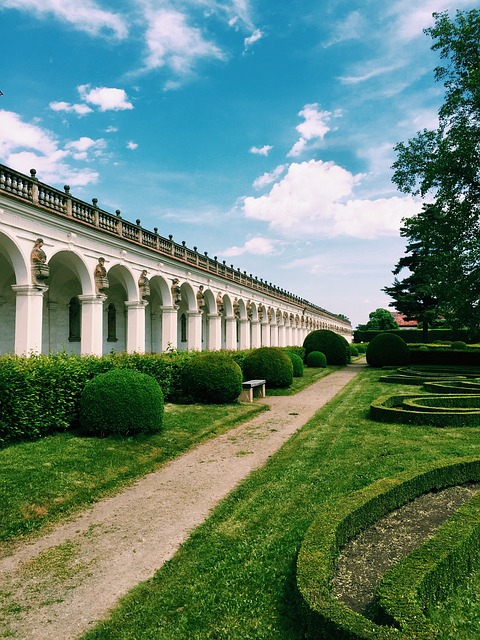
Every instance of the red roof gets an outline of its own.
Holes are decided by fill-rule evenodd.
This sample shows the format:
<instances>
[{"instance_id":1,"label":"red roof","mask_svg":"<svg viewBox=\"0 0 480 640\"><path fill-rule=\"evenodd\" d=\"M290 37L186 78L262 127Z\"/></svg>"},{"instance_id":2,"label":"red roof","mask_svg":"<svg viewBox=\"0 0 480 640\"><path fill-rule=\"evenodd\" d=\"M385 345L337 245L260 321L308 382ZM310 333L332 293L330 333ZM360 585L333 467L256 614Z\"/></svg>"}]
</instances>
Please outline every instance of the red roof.
<instances>
[{"instance_id":1,"label":"red roof","mask_svg":"<svg viewBox=\"0 0 480 640\"><path fill-rule=\"evenodd\" d=\"M391 312L394 319L397 323L400 329L401 328L414 328L418 327L418 322L415 320L406 320L404 315L398 312Z\"/></svg>"}]
</instances>

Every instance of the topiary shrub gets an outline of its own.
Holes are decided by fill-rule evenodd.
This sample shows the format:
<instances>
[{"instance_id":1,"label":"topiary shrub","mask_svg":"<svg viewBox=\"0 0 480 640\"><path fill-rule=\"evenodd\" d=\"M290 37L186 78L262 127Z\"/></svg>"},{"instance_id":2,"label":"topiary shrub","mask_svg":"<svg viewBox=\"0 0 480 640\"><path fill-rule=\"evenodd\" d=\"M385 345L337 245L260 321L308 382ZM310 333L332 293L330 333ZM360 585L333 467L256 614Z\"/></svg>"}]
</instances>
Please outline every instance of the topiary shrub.
<instances>
[{"instance_id":1,"label":"topiary shrub","mask_svg":"<svg viewBox=\"0 0 480 640\"><path fill-rule=\"evenodd\" d=\"M327 360L327 364L332 365L347 365L350 361L350 349L347 340L342 336L330 330L315 330L307 335L302 346L305 348L305 358L311 351L319 351L325 354Z\"/></svg>"},{"instance_id":2,"label":"topiary shrub","mask_svg":"<svg viewBox=\"0 0 480 640\"><path fill-rule=\"evenodd\" d=\"M253 379L265 379L267 388L287 388L293 383L293 367L292 362L288 355L280 349L275 347L261 347L253 351L245 358L243 372L246 380Z\"/></svg>"},{"instance_id":3,"label":"topiary shrub","mask_svg":"<svg viewBox=\"0 0 480 640\"><path fill-rule=\"evenodd\" d=\"M357 349L359 355L360 354L365 354L367 346L368 345L362 344L357 344L359 345L355 345Z\"/></svg>"},{"instance_id":4,"label":"topiary shrub","mask_svg":"<svg viewBox=\"0 0 480 640\"><path fill-rule=\"evenodd\" d=\"M157 432L161 430L163 424L164 404L163 393L158 383L150 376L131 369L114 368L108 372L98 375L86 384L80 399L80 425L83 431L97 436L122 435L122 436Z\"/></svg>"},{"instance_id":5,"label":"topiary shrub","mask_svg":"<svg viewBox=\"0 0 480 640\"><path fill-rule=\"evenodd\" d=\"M242 389L242 370L236 362L226 354L216 353L206 353L190 359L185 366L182 373L182 383L185 397L189 395L194 402L209 404L225 404L237 401Z\"/></svg>"},{"instance_id":6,"label":"topiary shrub","mask_svg":"<svg viewBox=\"0 0 480 640\"><path fill-rule=\"evenodd\" d=\"M321 352L317 351L313 351L308 354L306 360L307 367L324 368L327 366L327 362L326 355Z\"/></svg>"},{"instance_id":7,"label":"topiary shrub","mask_svg":"<svg viewBox=\"0 0 480 640\"><path fill-rule=\"evenodd\" d=\"M304 364L302 358L297 354L290 352L286 352L292 362L293 370L293 377L302 377L304 373Z\"/></svg>"},{"instance_id":8,"label":"topiary shrub","mask_svg":"<svg viewBox=\"0 0 480 640\"><path fill-rule=\"evenodd\" d=\"M376 335L368 345L366 353L366 359L368 364L373 367L398 366L408 364L410 360L410 352L407 344L396 334L386 332Z\"/></svg>"},{"instance_id":9,"label":"topiary shrub","mask_svg":"<svg viewBox=\"0 0 480 640\"><path fill-rule=\"evenodd\" d=\"M357 347L353 345L350 345L349 347L350 351L350 355L353 357L355 357L359 355L359 352Z\"/></svg>"},{"instance_id":10,"label":"topiary shrub","mask_svg":"<svg viewBox=\"0 0 480 640\"><path fill-rule=\"evenodd\" d=\"M467 348L467 344L463 341L455 341L451 343L451 349L456 350L466 350Z\"/></svg>"}]
</instances>

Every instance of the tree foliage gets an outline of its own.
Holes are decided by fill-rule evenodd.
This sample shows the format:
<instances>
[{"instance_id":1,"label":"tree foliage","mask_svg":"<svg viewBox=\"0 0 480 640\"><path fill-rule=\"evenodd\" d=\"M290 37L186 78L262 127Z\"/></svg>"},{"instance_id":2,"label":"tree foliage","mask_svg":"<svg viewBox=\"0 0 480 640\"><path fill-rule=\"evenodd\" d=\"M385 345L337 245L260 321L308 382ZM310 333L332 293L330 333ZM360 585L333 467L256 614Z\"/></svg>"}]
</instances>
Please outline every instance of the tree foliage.
<instances>
[{"instance_id":1,"label":"tree foliage","mask_svg":"<svg viewBox=\"0 0 480 640\"><path fill-rule=\"evenodd\" d=\"M369 319L367 323L363 325L359 325L358 329L362 331L385 331L398 329L398 324L394 319L391 312L383 308L378 308L369 314Z\"/></svg>"},{"instance_id":2,"label":"tree foliage","mask_svg":"<svg viewBox=\"0 0 480 640\"><path fill-rule=\"evenodd\" d=\"M434 287L431 283L435 281L436 265L438 260L437 249L433 238L428 236L426 231L434 229L435 213L435 208L425 205L422 217L415 217L405 222L405 226L400 229L401 236L411 239L406 248L406 255L399 260L392 273L395 277L393 285L384 287L383 291L394 300L390 305L405 316L407 320L416 320L422 325L424 342L428 342L428 328L440 315L438 303L438 299L434 293ZM427 228L424 233L419 233L418 224L419 219L428 221ZM396 277L405 269L409 270L409 275L400 280Z\"/></svg>"},{"instance_id":3,"label":"tree foliage","mask_svg":"<svg viewBox=\"0 0 480 640\"><path fill-rule=\"evenodd\" d=\"M402 142L396 145L397 159L393 166L393 181L402 192L428 197L429 204L405 224L403 235L411 240L407 248L411 255L399 262L396 268L408 267L412 274L412 280L393 285L395 295L400 297L412 294L416 304L420 302L424 293L437 301L443 313L451 317L453 325L465 325L474 333L480 329L480 248L478 239L480 230L480 10L474 9L469 11L457 11L454 20L450 19L448 12L434 13L435 24L424 32L433 38L432 50L439 52L442 64L434 70L435 80L444 84L445 96L438 113L438 129L432 130L424 129L406 143Z\"/></svg>"}]
</instances>

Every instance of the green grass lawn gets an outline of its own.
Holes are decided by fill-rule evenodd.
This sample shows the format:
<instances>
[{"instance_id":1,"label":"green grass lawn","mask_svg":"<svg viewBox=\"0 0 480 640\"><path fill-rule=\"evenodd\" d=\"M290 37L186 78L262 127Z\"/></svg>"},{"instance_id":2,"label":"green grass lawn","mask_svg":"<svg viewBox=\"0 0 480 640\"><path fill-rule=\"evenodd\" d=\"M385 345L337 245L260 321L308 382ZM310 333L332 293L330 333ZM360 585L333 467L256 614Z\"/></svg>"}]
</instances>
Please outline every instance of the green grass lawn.
<instances>
[{"instance_id":1,"label":"green grass lawn","mask_svg":"<svg viewBox=\"0 0 480 640\"><path fill-rule=\"evenodd\" d=\"M276 453L265 466L249 476L213 513L205 523L196 529L176 555L151 579L126 596L110 618L85 635L83 640L249 640L299 640L304 636L295 589L295 562L305 531L320 510L334 510L337 499L384 476L393 476L407 469L418 469L425 463L477 454L480 429L439 429L372 422L367 415L370 402L381 394L405 391L405 386L378 382L381 372L367 368ZM259 411L258 404L227 406L166 406L165 427L161 435L130 438L81 438L74 434L61 434L35 442L14 445L0 451L0 537L5 554L11 541L30 533L39 534L52 524L130 483L204 439L224 432ZM432 618L443 620L444 640L472 640L480 626L480 609L476 603L480 576L475 574L457 598L431 609ZM305 369L305 377L294 379L294 393L332 370ZM420 389L409 385L408 392Z\"/></svg>"},{"instance_id":2,"label":"green grass lawn","mask_svg":"<svg viewBox=\"0 0 480 640\"><path fill-rule=\"evenodd\" d=\"M377 382L381 372L367 368L274 455L266 466L250 475L214 512L204 524L197 528L175 556L150 580L134 589L122 602L109 619L84 636L84 640L237 640L300 640L304 635L295 590L295 560L305 532L319 510L334 510L337 499L380 478L393 476L407 469L418 469L425 463L472 455L478 452L479 428L445 429L377 423L368 418L369 403L381 394L401 391L405 387ZM445 638L472 639L471 635L444 636Z\"/></svg>"},{"instance_id":3,"label":"green grass lawn","mask_svg":"<svg viewBox=\"0 0 480 640\"><path fill-rule=\"evenodd\" d=\"M4 543L25 534L40 531L49 525L101 498L111 494L142 476L154 470L167 461L183 453L190 447L206 439L223 433L242 421L248 420L264 408L257 404L217 405L178 405L166 404L165 409L165 423L162 432L157 435L147 435L128 438L114 437L105 438L83 437L67 432L36 441L12 445L0 451L0 503L1 507L0 530L0 552L7 553L9 545Z\"/></svg>"}]
</instances>

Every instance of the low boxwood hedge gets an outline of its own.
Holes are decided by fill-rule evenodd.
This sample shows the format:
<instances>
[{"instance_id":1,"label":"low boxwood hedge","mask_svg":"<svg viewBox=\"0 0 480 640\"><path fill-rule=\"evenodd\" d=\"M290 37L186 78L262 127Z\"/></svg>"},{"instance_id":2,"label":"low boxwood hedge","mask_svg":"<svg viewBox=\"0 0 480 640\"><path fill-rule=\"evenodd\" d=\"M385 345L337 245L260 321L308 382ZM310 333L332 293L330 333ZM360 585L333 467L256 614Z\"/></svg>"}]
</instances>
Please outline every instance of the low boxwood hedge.
<instances>
[{"instance_id":1,"label":"low boxwood hedge","mask_svg":"<svg viewBox=\"0 0 480 640\"><path fill-rule=\"evenodd\" d=\"M370 418L380 422L394 422L413 425L427 425L440 428L449 427L472 427L480 426L480 409L458 410L451 406L441 410L437 409L443 401L446 406L455 396L448 395L414 394L394 394L378 397L370 406ZM418 405L415 409L407 404L408 401L416 401L419 405L426 398L437 398L437 407L426 407L423 410ZM471 400L477 396L464 396Z\"/></svg>"},{"instance_id":2,"label":"low boxwood hedge","mask_svg":"<svg viewBox=\"0 0 480 640\"><path fill-rule=\"evenodd\" d=\"M395 626L382 626L355 612L332 595L331 582L337 559L341 549L349 540L383 516L413 499L430 491L480 480L480 459L471 457L427 467L420 473L405 472L396 478L384 478L336 502L329 509L327 505L308 529L301 546L297 561L297 581L308 638L329 640L433 640L432 628L423 615L416 620L408 616L408 627L403 628L400 620L395 619ZM408 596L411 607L424 606L426 597L433 596L441 588L442 593L447 593L454 581L448 581L448 570L443 567L434 570L429 567L440 564L432 556L432 563L427 567L410 563L409 568L415 575L410 578L412 585L419 585L419 589L410 591ZM475 512L474 522L479 522L480 509L477 499L472 507L465 506L446 537L470 540L466 545L477 553L478 540L470 536L471 512ZM461 559L467 557L464 545L459 545L448 550L450 568L454 565L461 578L468 563ZM393 582L387 577L382 584L383 594L390 594L390 603L395 597ZM396 614L396 608L387 609L391 620ZM442 548L441 537L437 547ZM435 558L442 558L440 552ZM384 595L385 608L387 601Z\"/></svg>"},{"instance_id":3,"label":"low boxwood hedge","mask_svg":"<svg viewBox=\"0 0 480 640\"><path fill-rule=\"evenodd\" d=\"M393 622L406 631L421 629L432 634L431 638L438 637L439 631L425 615L425 611L432 602L445 599L471 573L472 567L477 566L480 558L479 536L480 532L480 494L477 494L455 512L439 529L434 537L402 559L384 575L376 590L378 620Z\"/></svg>"}]
</instances>

